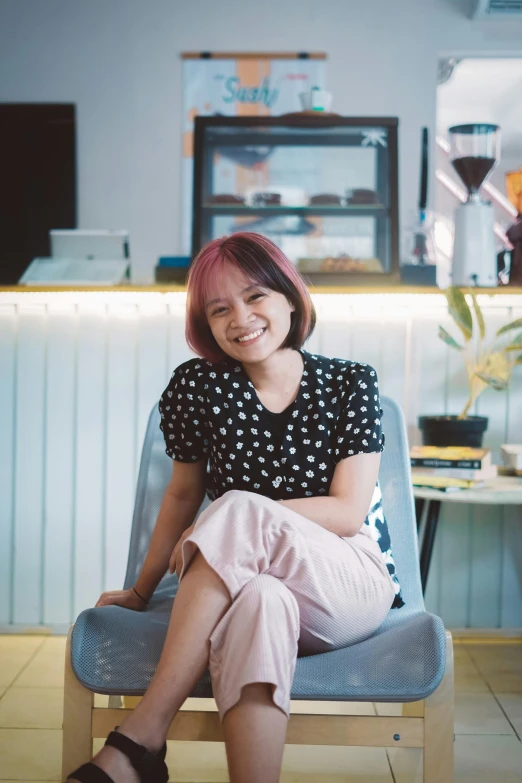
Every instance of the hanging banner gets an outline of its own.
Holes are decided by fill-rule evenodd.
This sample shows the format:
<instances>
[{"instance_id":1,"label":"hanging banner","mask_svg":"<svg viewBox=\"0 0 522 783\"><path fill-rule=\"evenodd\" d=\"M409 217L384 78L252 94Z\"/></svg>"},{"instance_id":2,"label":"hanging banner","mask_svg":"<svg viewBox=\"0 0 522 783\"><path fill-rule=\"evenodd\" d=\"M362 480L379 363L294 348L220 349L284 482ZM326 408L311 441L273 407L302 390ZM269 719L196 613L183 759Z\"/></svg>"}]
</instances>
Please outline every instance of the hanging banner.
<instances>
[{"instance_id":1,"label":"hanging banner","mask_svg":"<svg viewBox=\"0 0 522 783\"><path fill-rule=\"evenodd\" d=\"M199 115L250 116L274 116L302 110L299 94L316 86L325 90L325 55L291 53L283 54L200 53L194 54L183 54L183 135L181 225L181 255L191 255L193 161L193 136L194 118Z\"/></svg>"}]
</instances>

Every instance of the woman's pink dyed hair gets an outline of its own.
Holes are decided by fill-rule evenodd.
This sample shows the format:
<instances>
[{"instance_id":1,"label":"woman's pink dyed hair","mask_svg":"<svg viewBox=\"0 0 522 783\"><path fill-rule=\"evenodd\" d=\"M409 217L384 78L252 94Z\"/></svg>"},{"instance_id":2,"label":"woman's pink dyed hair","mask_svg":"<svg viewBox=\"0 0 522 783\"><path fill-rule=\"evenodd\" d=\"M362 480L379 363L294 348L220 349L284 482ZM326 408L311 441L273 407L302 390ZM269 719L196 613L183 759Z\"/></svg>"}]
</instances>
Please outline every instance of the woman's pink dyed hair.
<instances>
[{"instance_id":1,"label":"woman's pink dyed hair","mask_svg":"<svg viewBox=\"0 0 522 783\"><path fill-rule=\"evenodd\" d=\"M304 280L295 267L278 247L264 236L251 232L242 232L210 241L203 247L191 265L188 278L186 330L186 342L196 354L212 362L219 362L228 358L218 345L211 332L206 315L205 306L211 292L216 290L218 281L223 279L225 265L230 264L236 267L251 281L284 295L296 309L291 315L291 327L282 347L301 348L315 327L316 313Z\"/></svg>"}]
</instances>

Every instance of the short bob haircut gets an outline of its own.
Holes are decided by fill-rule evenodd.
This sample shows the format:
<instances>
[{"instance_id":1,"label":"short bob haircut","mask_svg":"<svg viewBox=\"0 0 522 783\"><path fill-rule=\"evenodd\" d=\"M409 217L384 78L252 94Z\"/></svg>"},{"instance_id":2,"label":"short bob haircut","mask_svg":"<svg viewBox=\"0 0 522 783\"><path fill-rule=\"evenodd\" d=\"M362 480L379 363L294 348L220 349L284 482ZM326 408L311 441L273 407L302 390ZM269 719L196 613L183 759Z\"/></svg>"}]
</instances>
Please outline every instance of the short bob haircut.
<instances>
[{"instance_id":1,"label":"short bob haircut","mask_svg":"<svg viewBox=\"0 0 522 783\"><path fill-rule=\"evenodd\" d=\"M262 235L251 232L241 232L210 241L204 246L192 263L188 277L187 312L185 333L188 345L196 354L212 362L218 363L229 359L214 339L206 316L205 305L216 286L218 281L223 279L225 264L231 264L241 271L247 279L266 288L283 294L295 309L291 314L291 327L281 348L301 348L313 331L316 321L316 313L305 283L295 266L275 244Z\"/></svg>"}]
</instances>

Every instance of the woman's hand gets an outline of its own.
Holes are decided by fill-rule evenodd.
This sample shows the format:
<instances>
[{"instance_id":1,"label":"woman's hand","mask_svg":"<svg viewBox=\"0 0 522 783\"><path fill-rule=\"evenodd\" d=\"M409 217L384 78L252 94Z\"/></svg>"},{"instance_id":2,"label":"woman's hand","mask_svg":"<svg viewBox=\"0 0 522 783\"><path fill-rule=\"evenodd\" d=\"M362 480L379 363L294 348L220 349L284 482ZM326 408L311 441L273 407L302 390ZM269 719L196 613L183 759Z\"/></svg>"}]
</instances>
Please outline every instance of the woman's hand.
<instances>
[{"instance_id":1,"label":"woman's hand","mask_svg":"<svg viewBox=\"0 0 522 783\"><path fill-rule=\"evenodd\" d=\"M176 573L179 578L182 566L182 545L185 539L193 532L196 523L194 523L184 531L177 543L172 553L169 563L169 573Z\"/></svg>"},{"instance_id":2,"label":"woman's hand","mask_svg":"<svg viewBox=\"0 0 522 783\"><path fill-rule=\"evenodd\" d=\"M120 606L137 611L143 611L147 608L145 603L140 599L132 589L125 590L121 590L105 592L102 594L95 605L97 607L112 605Z\"/></svg>"}]
</instances>

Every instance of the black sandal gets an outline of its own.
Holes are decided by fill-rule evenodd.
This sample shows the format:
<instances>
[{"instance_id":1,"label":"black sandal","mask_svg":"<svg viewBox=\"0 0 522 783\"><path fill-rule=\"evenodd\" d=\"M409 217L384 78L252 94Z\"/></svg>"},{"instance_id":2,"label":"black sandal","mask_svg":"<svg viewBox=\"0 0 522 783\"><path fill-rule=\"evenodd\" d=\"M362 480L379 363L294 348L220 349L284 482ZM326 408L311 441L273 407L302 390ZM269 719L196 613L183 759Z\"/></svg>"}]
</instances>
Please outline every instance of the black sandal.
<instances>
[{"instance_id":1,"label":"black sandal","mask_svg":"<svg viewBox=\"0 0 522 783\"><path fill-rule=\"evenodd\" d=\"M127 756L138 773L142 783L168 783L169 777L168 769L164 760L166 756L167 748L166 742L157 754L152 753L143 746L117 731L120 726L116 726L114 731L110 732L104 744L115 747ZM90 762L80 766L77 770L69 774L67 779L72 778L83 783L114 783L113 779L103 770L95 764Z\"/></svg>"}]
</instances>

